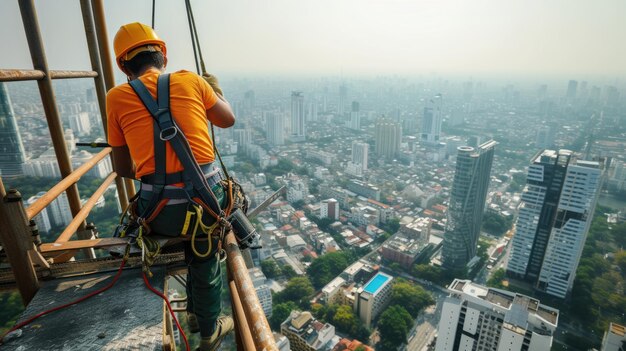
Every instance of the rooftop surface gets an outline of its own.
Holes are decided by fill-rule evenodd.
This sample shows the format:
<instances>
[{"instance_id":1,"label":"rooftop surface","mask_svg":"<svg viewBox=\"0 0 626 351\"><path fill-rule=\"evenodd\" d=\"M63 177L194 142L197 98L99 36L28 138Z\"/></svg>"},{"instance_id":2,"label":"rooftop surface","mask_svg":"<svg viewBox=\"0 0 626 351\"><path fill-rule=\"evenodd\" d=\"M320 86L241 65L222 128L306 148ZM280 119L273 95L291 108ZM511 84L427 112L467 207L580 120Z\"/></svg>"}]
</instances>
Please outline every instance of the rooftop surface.
<instances>
[{"instance_id":1,"label":"rooftop surface","mask_svg":"<svg viewBox=\"0 0 626 351\"><path fill-rule=\"evenodd\" d=\"M365 291L369 293L374 294L388 281L392 278L391 277L387 275L382 273L378 273L365 285L364 290Z\"/></svg>"},{"instance_id":2,"label":"rooftop surface","mask_svg":"<svg viewBox=\"0 0 626 351\"><path fill-rule=\"evenodd\" d=\"M5 339L6 343L2 346L2 350L62 350L66 351L79 350L163 350L163 301L144 286L140 269L126 269L117 282L111 289L77 304L46 315L36 320L22 329L19 337ZM116 272L88 275L84 275L45 282L19 319L18 323L40 312L80 298L109 284ZM150 283L158 290L163 291L165 275L165 267L153 266L152 271L154 275Z\"/></svg>"}]
</instances>

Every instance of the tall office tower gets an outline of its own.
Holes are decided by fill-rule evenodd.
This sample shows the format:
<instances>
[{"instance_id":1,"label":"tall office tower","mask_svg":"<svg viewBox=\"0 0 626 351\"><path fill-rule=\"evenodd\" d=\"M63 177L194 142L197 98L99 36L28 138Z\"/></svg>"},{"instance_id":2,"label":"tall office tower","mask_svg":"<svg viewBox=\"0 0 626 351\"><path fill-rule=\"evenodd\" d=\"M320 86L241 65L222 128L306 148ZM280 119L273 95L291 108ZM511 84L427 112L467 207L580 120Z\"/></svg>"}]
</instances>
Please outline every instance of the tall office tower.
<instances>
[{"instance_id":1,"label":"tall office tower","mask_svg":"<svg viewBox=\"0 0 626 351\"><path fill-rule=\"evenodd\" d=\"M516 226L516 233L513 238L510 256L507 266L507 274L513 277L531 282L540 291L562 298L571 290L586 237L591 222L603 176L603 164L598 162L577 160L569 150L544 150L534 157L528 171L527 183L522 194L522 200Z\"/></svg>"},{"instance_id":2,"label":"tall office tower","mask_svg":"<svg viewBox=\"0 0 626 351\"><path fill-rule=\"evenodd\" d=\"M429 100L424 108L421 124L420 139L422 143L431 145L439 143L442 123L442 114L441 110L442 100L441 94L437 94L435 97Z\"/></svg>"},{"instance_id":3,"label":"tall office tower","mask_svg":"<svg viewBox=\"0 0 626 351\"><path fill-rule=\"evenodd\" d=\"M351 110L349 124L349 128L355 130L359 130L361 125L360 121L360 117L359 104L357 101L353 101L351 106Z\"/></svg>"},{"instance_id":4,"label":"tall office tower","mask_svg":"<svg viewBox=\"0 0 626 351\"><path fill-rule=\"evenodd\" d=\"M233 131L233 138L237 143L238 145L237 149L244 153L251 147L252 141L252 130L248 129L236 129L234 130Z\"/></svg>"},{"instance_id":5,"label":"tall office tower","mask_svg":"<svg viewBox=\"0 0 626 351\"><path fill-rule=\"evenodd\" d=\"M43 208L41 212L33 218L35 222L40 233L48 233L51 229L51 225L49 217L47 208ZM29 206L35 203L46 192L42 192L34 196L30 197L25 203L25 205Z\"/></svg>"},{"instance_id":6,"label":"tall office tower","mask_svg":"<svg viewBox=\"0 0 626 351\"><path fill-rule=\"evenodd\" d=\"M249 111L255 107L256 106L255 91L253 90L249 90L244 93L244 98L243 103L245 108Z\"/></svg>"},{"instance_id":7,"label":"tall office tower","mask_svg":"<svg viewBox=\"0 0 626 351\"><path fill-rule=\"evenodd\" d=\"M339 93L338 110L338 115L342 116L345 112L345 107L347 100L347 88L346 86L342 84L339 88Z\"/></svg>"},{"instance_id":8,"label":"tall office tower","mask_svg":"<svg viewBox=\"0 0 626 351\"><path fill-rule=\"evenodd\" d=\"M271 292L269 287L266 283L267 278L259 267L248 268L249 274L251 279L262 307L263 311L268 318L272 316L272 299Z\"/></svg>"},{"instance_id":9,"label":"tall office tower","mask_svg":"<svg viewBox=\"0 0 626 351\"><path fill-rule=\"evenodd\" d=\"M0 82L0 175L5 178L21 176L24 173L22 167L25 160L25 154L24 149L9 95L4 83Z\"/></svg>"},{"instance_id":10,"label":"tall office tower","mask_svg":"<svg viewBox=\"0 0 626 351\"><path fill-rule=\"evenodd\" d=\"M305 122L304 99L303 93L298 91L293 91L291 97L291 137L292 141L296 142L300 142L305 141L306 137L305 138L306 129Z\"/></svg>"},{"instance_id":11,"label":"tall office tower","mask_svg":"<svg viewBox=\"0 0 626 351\"><path fill-rule=\"evenodd\" d=\"M491 169L496 141L490 140L476 148L465 146L459 147L456 162L456 169L452 187L442 250L442 258L444 267L451 269L464 269L476 253L489 182Z\"/></svg>"},{"instance_id":12,"label":"tall office tower","mask_svg":"<svg viewBox=\"0 0 626 351\"><path fill-rule=\"evenodd\" d=\"M352 146L352 163L356 164L360 164L362 170L368 170L368 154L369 144L356 141L353 141Z\"/></svg>"},{"instance_id":13,"label":"tall office tower","mask_svg":"<svg viewBox=\"0 0 626 351\"><path fill-rule=\"evenodd\" d=\"M317 121L318 117L318 105L317 101L312 101L307 104L307 109L306 120L309 121Z\"/></svg>"},{"instance_id":14,"label":"tall office tower","mask_svg":"<svg viewBox=\"0 0 626 351\"><path fill-rule=\"evenodd\" d=\"M450 294L444 301L438 328L435 351L456 351L461 350L492 351L545 351L551 348L553 336L558 324L559 311L543 304L538 300L531 297L507 291L486 287L467 280L455 279L447 289Z\"/></svg>"},{"instance_id":15,"label":"tall office tower","mask_svg":"<svg viewBox=\"0 0 626 351\"><path fill-rule=\"evenodd\" d=\"M375 144L376 142L375 149L378 156L389 159L393 159L399 150L402 137L402 130L400 124L383 117L377 121L376 125Z\"/></svg>"},{"instance_id":16,"label":"tall office tower","mask_svg":"<svg viewBox=\"0 0 626 351\"><path fill-rule=\"evenodd\" d=\"M572 100L576 98L577 92L578 82L575 80L570 80L568 83L567 91L566 94L566 98Z\"/></svg>"},{"instance_id":17,"label":"tall office tower","mask_svg":"<svg viewBox=\"0 0 626 351\"><path fill-rule=\"evenodd\" d=\"M85 136L89 134L91 130L91 123L89 118L89 114L86 112L81 112L79 113L70 115L69 118L70 129L72 129L76 135Z\"/></svg>"},{"instance_id":18,"label":"tall office tower","mask_svg":"<svg viewBox=\"0 0 626 351\"><path fill-rule=\"evenodd\" d=\"M550 148L554 147L556 128L555 124L544 125L539 127L536 137L536 147L541 149Z\"/></svg>"},{"instance_id":19,"label":"tall office tower","mask_svg":"<svg viewBox=\"0 0 626 351\"><path fill-rule=\"evenodd\" d=\"M266 114L266 134L268 143L274 146L284 145L285 123L284 118L282 114L270 112Z\"/></svg>"}]
</instances>

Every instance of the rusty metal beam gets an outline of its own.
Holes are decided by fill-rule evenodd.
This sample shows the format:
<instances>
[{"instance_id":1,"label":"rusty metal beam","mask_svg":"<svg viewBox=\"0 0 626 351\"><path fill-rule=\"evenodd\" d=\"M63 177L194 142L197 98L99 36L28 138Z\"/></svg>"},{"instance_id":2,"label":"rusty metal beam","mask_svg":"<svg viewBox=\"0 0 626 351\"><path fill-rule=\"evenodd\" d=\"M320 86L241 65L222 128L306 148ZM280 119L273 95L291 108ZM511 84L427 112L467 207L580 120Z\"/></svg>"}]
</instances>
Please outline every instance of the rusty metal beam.
<instances>
[{"instance_id":1,"label":"rusty metal beam","mask_svg":"<svg viewBox=\"0 0 626 351\"><path fill-rule=\"evenodd\" d=\"M78 229L81 223L83 223L89 214L91 210L95 205L100 197L102 196L109 186L114 180L117 175L115 172L112 172L103 182L84 205L80 211L65 229L59 236L55 242L56 243L61 243L69 241L71 237Z\"/></svg>"},{"instance_id":2,"label":"rusty metal beam","mask_svg":"<svg viewBox=\"0 0 626 351\"><path fill-rule=\"evenodd\" d=\"M99 45L100 60L101 62L106 91L111 89L115 86L115 82L113 70L113 66L111 58L112 56L110 51L105 17L104 10L104 6L102 0L92 0L92 8L97 38ZM126 196L129 198L133 197L136 191L135 186L132 179L124 178L124 183L126 190Z\"/></svg>"},{"instance_id":3,"label":"rusty metal beam","mask_svg":"<svg viewBox=\"0 0 626 351\"><path fill-rule=\"evenodd\" d=\"M55 153L62 177L64 178L70 175L72 171L71 162L64 135L63 127L55 99L54 91L51 80L36 11L33 0L19 0L19 7L24 28L34 69L44 72L45 77L37 81L41 98ZM67 192L68 201L74 217L80 211L81 207L80 198L77 186L75 184L68 187ZM81 230L85 228L85 223L81 223L80 228Z\"/></svg>"},{"instance_id":4,"label":"rusty metal beam","mask_svg":"<svg viewBox=\"0 0 626 351\"><path fill-rule=\"evenodd\" d=\"M246 317L242 304L241 297L238 292L235 282L231 280L229 283L229 287L231 298L233 314L236 326L235 330L238 338L243 345L241 345L243 350L248 351L252 351L256 350L253 338Z\"/></svg>"},{"instance_id":5,"label":"rusty metal beam","mask_svg":"<svg viewBox=\"0 0 626 351\"><path fill-rule=\"evenodd\" d=\"M4 69L0 69L0 82L22 81L37 80L41 80L47 76L43 71L39 70ZM85 71L63 70L50 70L50 79L90 78L97 77L98 73L95 71Z\"/></svg>"},{"instance_id":6,"label":"rusty metal beam","mask_svg":"<svg viewBox=\"0 0 626 351\"><path fill-rule=\"evenodd\" d=\"M89 160L79 167L69 175L63 179L27 208L26 212L29 220L32 219L69 187L78 182L80 178L90 170L99 162L109 154L111 153L111 148L105 148Z\"/></svg>"},{"instance_id":7,"label":"rusty metal beam","mask_svg":"<svg viewBox=\"0 0 626 351\"><path fill-rule=\"evenodd\" d=\"M107 127L106 102L106 91L104 79L102 72L102 66L100 58L100 50L93 17L93 13L90 0L80 0L80 4L83 21L92 69L98 73L98 76L94 78L96 93L98 101L101 119L106 140L108 132ZM128 198L123 179L119 176L115 181L119 198L120 208L125 209L128 205Z\"/></svg>"},{"instance_id":8,"label":"rusty metal beam","mask_svg":"<svg viewBox=\"0 0 626 351\"><path fill-rule=\"evenodd\" d=\"M251 329L255 345L257 350L278 350L270 327L258 298L255 288L250 278L249 273L244 260L239 249L233 232L231 231L226 235L225 242L225 248L227 255L227 265L236 287L241 300L247 322Z\"/></svg>"}]
</instances>

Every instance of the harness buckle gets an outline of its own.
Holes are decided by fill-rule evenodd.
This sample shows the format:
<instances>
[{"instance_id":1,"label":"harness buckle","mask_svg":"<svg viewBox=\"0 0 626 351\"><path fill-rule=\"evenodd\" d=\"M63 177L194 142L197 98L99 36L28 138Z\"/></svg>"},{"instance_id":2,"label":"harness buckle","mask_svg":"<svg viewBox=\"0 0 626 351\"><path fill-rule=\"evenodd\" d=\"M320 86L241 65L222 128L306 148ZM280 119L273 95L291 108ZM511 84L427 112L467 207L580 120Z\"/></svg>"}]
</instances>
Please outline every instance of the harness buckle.
<instances>
[{"instance_id":1,"label":"harness buckle","mask_svg":"<svg viewBox=\"0 0 626 351\"><path fill-rule=\"evenodd\" d=\"M159 138L163 141L168 141L175 137L176 136L178 132L178 128L175 126L171 126L160 131Z\"/></svg>"}]
</instances>

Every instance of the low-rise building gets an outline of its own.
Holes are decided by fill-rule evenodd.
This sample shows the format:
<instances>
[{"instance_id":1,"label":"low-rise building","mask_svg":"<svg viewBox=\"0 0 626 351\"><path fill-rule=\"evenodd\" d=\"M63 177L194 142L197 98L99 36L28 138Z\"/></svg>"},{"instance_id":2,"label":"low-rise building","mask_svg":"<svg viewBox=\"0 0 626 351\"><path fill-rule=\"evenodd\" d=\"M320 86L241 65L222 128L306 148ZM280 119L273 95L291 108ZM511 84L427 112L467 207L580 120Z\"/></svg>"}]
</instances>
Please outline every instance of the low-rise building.
<instances>
[{"instance_id":1,"label":"low-rise building","mask_svg":"<svg viewBox=\"0 0 626 351\"><path fill-rule=\"evenodd\" d=\"M328 323L322 323L316 320L309 311L292 311L290 315L281 325L281 333L288 338L292 351L307 351L330 350L334 345L332 342L335 337L335 327Z\"/></svg>"},{"instance_id":2,"label":"low-rise building","mask_svg":"<svg viewBox=\"0 0 626 351\"><path fill-rule=\"evenodd\" d=\"M371 323L386 306L390 300L391 294L391 284L393 277L384 273L379 272L362 287L357 290L354 305L355 312L363 322L367 328L371 327Z\"/></svg>"},{"instance_id":3,"label":"low-rise building","mask_svg":"<svg viewBox=\"0 0 626 351\"><path fill-rule=\"evenodd\" d=\"M604 336L603 339L601 351L621 351L626 350L626 326L621 325L616 323L610 323L609 327Z\"/></svg>"}]
</instances>

